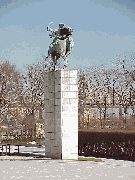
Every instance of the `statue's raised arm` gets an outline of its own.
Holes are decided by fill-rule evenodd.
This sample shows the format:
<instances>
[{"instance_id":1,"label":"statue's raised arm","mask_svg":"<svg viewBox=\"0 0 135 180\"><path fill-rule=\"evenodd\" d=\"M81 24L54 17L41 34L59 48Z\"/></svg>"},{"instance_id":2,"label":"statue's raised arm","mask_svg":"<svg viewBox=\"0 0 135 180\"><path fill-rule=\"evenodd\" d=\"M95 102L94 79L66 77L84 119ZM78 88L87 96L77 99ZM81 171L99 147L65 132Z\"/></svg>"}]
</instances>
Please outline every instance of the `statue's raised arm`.
<instances>
[{"instance_id":1,"label":"statue's raised arm","mask_svg":"<svg viewBox=\"0 0 135 180\"><path fill-rule=\"evenodd\" d=\"M58 35L58 31L59 30L50 28L50 25L54 22L51 22L47 27L47 31L50 31L52 33L48 35L50 36L50 38L54 37Z\"/></svg>"}]
</instances>

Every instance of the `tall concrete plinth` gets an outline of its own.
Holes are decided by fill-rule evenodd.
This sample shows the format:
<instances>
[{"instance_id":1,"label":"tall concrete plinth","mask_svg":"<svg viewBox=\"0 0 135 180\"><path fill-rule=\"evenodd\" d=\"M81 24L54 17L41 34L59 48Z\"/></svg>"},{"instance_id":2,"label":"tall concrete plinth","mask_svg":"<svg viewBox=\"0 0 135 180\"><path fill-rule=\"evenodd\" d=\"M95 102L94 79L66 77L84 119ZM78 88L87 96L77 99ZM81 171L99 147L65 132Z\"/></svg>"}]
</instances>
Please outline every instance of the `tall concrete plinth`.
<instances>
[{"instance_id":1,"label":"tall concrete plinth","mask_svg":"<svg viewBox=\"0 0 135 180\"><path fill-rule=\"evenodd\" d=\"M49 158L62 159L78 159L78 87L77 74L77 70L59 70L57 71L49 72L45 74L45 156Z\"/></svg>"}]
</instances>

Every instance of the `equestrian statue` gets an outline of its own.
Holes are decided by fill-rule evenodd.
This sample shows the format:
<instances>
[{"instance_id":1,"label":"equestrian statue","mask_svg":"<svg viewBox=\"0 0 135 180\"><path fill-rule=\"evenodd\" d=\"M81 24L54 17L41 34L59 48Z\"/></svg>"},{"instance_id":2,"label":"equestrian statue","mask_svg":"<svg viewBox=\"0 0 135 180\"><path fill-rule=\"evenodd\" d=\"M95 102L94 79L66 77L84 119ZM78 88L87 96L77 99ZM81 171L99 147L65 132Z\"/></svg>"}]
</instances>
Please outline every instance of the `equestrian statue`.
<instances>
[{"instance_id":1,"label":"equestrian statue","mask_svg":"<svg viewBox=\"0 0 135 180\"><path fill-rule=\"evenodd\" d=\"M50 35L49 33L50 38L54 38L52 43L50 45L48 51L48 56L46 58L52 57L50 58L53 60L54 66L54 70L58 69L57 68L57 60L61 57L62 57L65 63L64 68L65 69L67 68L69 56L73 49L74 44L72 36L73 34L73 29L72 29L69 27L65 27L65 24L60 23L58 29L52 29L50 28L50 24L52 24L52 22L48 25L47 30L48 31L52 32L51 33Z\"/></svg>"}]
</instances>

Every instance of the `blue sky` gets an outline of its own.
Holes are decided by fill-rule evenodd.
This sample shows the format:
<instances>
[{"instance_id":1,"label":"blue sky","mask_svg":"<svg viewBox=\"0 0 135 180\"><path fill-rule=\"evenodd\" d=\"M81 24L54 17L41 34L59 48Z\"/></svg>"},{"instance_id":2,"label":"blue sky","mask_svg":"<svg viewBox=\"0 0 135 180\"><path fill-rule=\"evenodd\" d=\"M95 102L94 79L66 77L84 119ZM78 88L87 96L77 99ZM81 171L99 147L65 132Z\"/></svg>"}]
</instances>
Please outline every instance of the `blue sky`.
<instances>
[{"instance_id":1,"label":"blue sky","mask_svg":"<svg viewBox=\"0 0 135 180\"><path fill-rule=\"evenodd\" d=\"M9 60L11 63L16 65L18 69L22 69L25 64L32 64L42 59L42 54L47 56L48 47L52 40L46 30L47 25L52 22L51 28L58 28L58 23L64 23L68 26L74 29L73 37L74 39L74 48L69 59L69 69L73 69L79 66L83 67L87 67L91 64L99 65L102 64L111 68L113 56L116 54L121 54L135 50L135 0L67 0L0 0L0 61Z\"/></svg>"}]
</instances>

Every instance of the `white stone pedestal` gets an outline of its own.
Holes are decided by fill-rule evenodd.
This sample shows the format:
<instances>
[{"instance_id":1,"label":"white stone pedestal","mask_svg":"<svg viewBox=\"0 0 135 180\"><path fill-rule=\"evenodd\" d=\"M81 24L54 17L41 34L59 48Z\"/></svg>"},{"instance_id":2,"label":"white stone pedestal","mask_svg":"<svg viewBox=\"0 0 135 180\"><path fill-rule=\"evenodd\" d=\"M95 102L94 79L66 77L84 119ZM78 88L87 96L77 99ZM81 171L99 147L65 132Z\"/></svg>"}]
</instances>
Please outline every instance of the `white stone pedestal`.
<instances>
[{"instance_id":1,"label":"white stone pedestal","mask_svg":"<svg viewBox=\"0 0 135 180\"><path fill-rule=\"evenodd\" d=\"M50 72L45 74L45 156L49 158L64 159L78 159L78 87L77 74L77 70L57 70L59 71Z\"/></svg>"}]
</instances>

